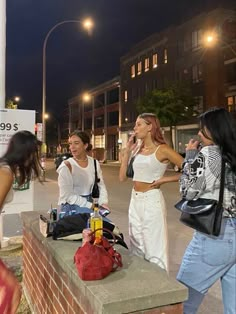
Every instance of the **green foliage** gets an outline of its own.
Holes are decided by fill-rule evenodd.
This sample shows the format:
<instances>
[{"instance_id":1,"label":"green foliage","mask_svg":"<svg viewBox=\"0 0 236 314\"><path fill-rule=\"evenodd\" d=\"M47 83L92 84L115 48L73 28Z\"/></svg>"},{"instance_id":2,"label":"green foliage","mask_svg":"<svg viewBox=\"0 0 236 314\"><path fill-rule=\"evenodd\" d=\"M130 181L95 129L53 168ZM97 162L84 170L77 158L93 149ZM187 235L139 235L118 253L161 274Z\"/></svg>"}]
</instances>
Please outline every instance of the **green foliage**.
<instances>
[{"instance_id":1,"label":"green foliage","mask_svg":"<svg viewBox=\"0 0 236 314\"><path fill-rule=\"evenodd\" d=\"M17 104L14 103L12 99L8 99L6 102L6 106L4 106L8 109L17 109Z\"/></svg>"},{"instance_id":2,"label":"green foliage","mask_svg":"<svg viewBox=\"0 0 236 314\"><path fill-rule=\"evenodd\" d=\"M141 99L137 103L137 109L139 113L146 112L151 112L156 114L160 121L162 126L174 126L179 123L184 122L196 115L197 113L195 109L196 101L192 95L191 90L187 83L179 82L175 82L170 84L166 89L160 90L156 89L149 92Z\"/></svg>"}]
</instances>

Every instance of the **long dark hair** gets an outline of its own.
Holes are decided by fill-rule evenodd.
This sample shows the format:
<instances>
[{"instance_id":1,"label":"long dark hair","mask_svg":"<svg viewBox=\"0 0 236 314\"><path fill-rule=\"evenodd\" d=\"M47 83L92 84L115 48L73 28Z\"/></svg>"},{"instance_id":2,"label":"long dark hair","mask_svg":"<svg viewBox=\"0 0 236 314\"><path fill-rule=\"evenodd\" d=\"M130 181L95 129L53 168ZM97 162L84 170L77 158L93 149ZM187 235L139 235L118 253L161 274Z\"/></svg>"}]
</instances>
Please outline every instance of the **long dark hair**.
<instances>
[{"instance_id":1,"label":"long dark hair","mask_svg":"<svg viewBox=\"0 0 236 314\"><path fill-rule=\"evenodd\" d=\"M12 136L9 143L6 153L0 158L0 162L4 162L9 165L13 173L17 179L17 184L21 185L29 181L32 177L32 173L35 177L40 178L40 171L42 168L40 162L38 149L39 147L39 143L36 137L31 132L27 131L19 131Z\"/></svg>"},{"instance_id":2,"label":"long dark hair","mask_svg":"<svg viewBox=\"0 0 236 314\"><path fill-rule=\"evenodd\" d=\"M219 146L222 154L223 159L230 164L232 170L236 175L236 128L235 121L233 118L232 114L223 108L213 108L200 115L199 120L200 118L200 127L202 128L206 127L209 131L213 140L215 144Z\"/></svg>"},{"instance_id":3,"label":"long dark hair","mask_svg":"<svg viewBox=\"0 0 236 314\"><path fill-rule=\"evenodd\" d=\"M146 124L150 125L150 124L152 125L151 134L152 141L158 144L165 144L166 142L162 134L161 129L160 122L156 115L152 113L143 113L138 116L138 117L144 120Z\"/></svg>"}]
</instances>

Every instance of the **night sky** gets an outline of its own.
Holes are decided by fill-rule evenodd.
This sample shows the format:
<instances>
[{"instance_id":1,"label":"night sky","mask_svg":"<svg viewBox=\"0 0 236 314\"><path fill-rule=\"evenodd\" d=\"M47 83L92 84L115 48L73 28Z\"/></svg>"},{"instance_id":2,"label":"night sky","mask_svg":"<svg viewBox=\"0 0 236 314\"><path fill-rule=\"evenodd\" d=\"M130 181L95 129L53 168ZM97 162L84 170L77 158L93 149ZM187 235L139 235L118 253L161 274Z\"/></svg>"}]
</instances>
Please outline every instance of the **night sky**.
<instances>
[{"instance_id":1,"label":"night sky","mask_svg":"<svg viewBox=\"0 0 236 314\"><path fill-rule=\"evenodd\" d=\"M84 31L79 23L71 23L60 26L50 35L47 44L47 112L53 113L58 119L69 98L76 96L82 91L95 86L118 75L119 75L120 57L128 52L133 45L153 33L157 32L170 25L183 22L192 16L207 8L211 8L223 1L217 0L196 0L192 1L187 0L74 0L7 0L7 39L6 56L7 60L6 69L6 98L12 98L16 95L21 96L20 109L33 109L41 112L42 94L42 58L43 42L48 31L57 23L64 20L77 19L81 20L88 16L94 19L96 25L91 37ZM226 0L222 2L228 5L235 2L230 0Z\"/></svg>"}]
</instances>

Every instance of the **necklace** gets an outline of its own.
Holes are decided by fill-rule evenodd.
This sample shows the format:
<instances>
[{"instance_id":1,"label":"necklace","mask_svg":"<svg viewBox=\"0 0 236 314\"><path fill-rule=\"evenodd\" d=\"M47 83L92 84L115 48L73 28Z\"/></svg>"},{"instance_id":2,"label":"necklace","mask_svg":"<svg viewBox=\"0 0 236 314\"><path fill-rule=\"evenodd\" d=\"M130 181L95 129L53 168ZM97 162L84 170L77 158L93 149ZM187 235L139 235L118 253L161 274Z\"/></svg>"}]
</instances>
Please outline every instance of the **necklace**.
<instances>
[{"instance_id":1,"label":"necklace","mask_svg":"<svg viewBox=\"0 0 236 314\"><path fill-rule=\"evenodd\" d=\"M87 156L85 159L77 159L76 157L72 157L78 162L84 162L88 160Z\"/></svg>"},{"instance_id":2,"label":"necklace","mask_svg":"<svg viewBox=\"0 0 236 314\"><path fill-rule=\"evenodd\" d=\"M156 146L154 145L150 145L152 146L147 146L145 147L144 145L143 149L146 150L150 150Z\"/></svg>"}]
</instances>

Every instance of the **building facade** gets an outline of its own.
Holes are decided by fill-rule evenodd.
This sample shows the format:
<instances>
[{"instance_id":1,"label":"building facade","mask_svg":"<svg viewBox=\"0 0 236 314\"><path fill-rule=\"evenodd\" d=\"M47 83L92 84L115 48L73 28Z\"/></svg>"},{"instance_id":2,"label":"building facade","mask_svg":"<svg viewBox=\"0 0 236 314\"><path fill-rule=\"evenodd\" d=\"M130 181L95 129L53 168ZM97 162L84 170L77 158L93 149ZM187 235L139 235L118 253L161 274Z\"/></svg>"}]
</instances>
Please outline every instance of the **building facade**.
<instances>
[{"instance_id":1,"label":"building facade","mask_svg":"<svg viewBox=\"0 0 236 314\"><path fill-rule=\"evenodd\" d=\"M112 160L119 160L119 146L120 116L119 118L120 106L119 98L120 96L120 81L118 76L91 89L80 95L69 100L69 126L70 132L76 129L85 130L91 137L91 143L93 146L94 157L101 161Z\"/></svg>"},{"instance_id":2,"label":"building facade","mask_svg":"<svg viewBox=\"0 0 236 314\"><path fill-rule=\"evenodd\" d=\"M126 55L121 58L120 67L121 95L121 136L124 143L133 127L137 115L136 104L139 98L143 97L145 93L154 89L161 89L166 88L169 82L180 81L186 80L191 82L192 94L196 98L199 112L204 111L211 107L218 106L223 106L232 112L236 112L236 18L235 11L223 9L216 9L210 12L205 12L178 26L172 26L158 33L154 34L143 41L134 46ZM181 152L185 150L185 145L192 136L197 134L198 125L194 123L194 118L188 126L184 125L177 125L173 134L168 134L168 126L164 126L165 135L167 138L171 136L177 150Z\"/></svg>"}]
</instances>

